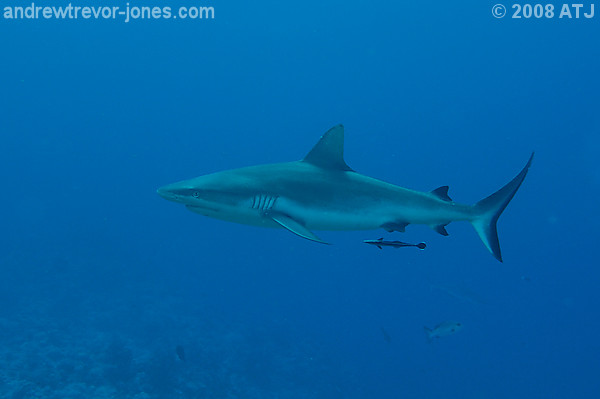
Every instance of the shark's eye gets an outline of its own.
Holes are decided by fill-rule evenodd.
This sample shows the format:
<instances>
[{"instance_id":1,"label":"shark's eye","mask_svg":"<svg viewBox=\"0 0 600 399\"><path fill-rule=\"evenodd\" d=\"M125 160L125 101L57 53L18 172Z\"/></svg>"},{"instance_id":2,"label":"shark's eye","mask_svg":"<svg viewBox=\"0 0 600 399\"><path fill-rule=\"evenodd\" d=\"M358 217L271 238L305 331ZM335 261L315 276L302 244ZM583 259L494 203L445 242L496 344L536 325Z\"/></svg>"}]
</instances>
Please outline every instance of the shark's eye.
<instances>
[{"instance_id":1,"label":"shark's eye","mask_svg":"<svg viewBox=\"0 0 600 399\"><path fill-rule=\"evenodd\" d=\"M198 198L200 197L200 193L198 191L194 191L192 195L194 198Z\"/></svg>"}]
</instances>

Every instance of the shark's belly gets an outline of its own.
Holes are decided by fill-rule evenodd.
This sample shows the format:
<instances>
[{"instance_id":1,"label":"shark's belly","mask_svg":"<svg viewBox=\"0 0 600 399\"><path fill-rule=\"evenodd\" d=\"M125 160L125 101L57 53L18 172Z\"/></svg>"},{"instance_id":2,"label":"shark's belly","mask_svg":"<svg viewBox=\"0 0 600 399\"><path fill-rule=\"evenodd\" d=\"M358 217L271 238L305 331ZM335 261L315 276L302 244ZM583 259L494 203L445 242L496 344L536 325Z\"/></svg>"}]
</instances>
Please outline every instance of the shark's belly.
<instances>
[{"instance_id":1,"label":"shark's belly","mask_svg":"<svg viewBox=\"0 0 600 399\"><path fill-rule=\"evenodd\" d=\"M376 217L369 217L369 215L361 214L330 212L320 213L322 212L317 212L311 213L310 210L307 214L307 219L305 223L307 228L312 230L337 231L374 230L386 223L384 219Z\"/></svg>"},{"instance_id":2,"label":"shark's belly","mask_svg":"<svg viewBox=\"0 0 600 399\"><path fill-rule=\"evenodd\" d=\"M295 220L311 230L363 230L376 229L387 221L384 214L366 209L359 209L345 210L330 206L322 207L315 204L301 204L295 201L282 197L272 198L268 196L258 196L235 206L223 206L211 208L206 207L187 207L192 211L210 217L231 222L262 227L279 228L283 227L269 216L275 213L283 214Z\"/></svg>"},{"instance_id":3,"label":"shark's belly","mask_svg":"<svg viewBox=\"0 0 600 399\"><path fill-rule=\"evenodd\" d=\"M234 205L223 205L211 207L187 207L192 211L214 218L237 223L262 227L281 228L281 224L276 222L271 216L277 213L285 215L296 221L310 230L339 231L368 230L377 229L388 223L425 224L430 225L446 224L452 220L460 220L459 215L447 206L437 209L430 207L415 206L411 204L405 205L391 202L363 203L357 201L353 203L346 199L342 204L331 201L324 203L311 202L303 203L284 197L265 195L257 195Z\"/></svg>"},{"instance_id":4,"label":"shark's belly","mask_svg":"<svg viewBox=\"0 0 600 399\"><path fill-rule=\"evenodd\" d=\"M378 209L373 209L358 207L350 209L342 207L336 207L335 204L325 204L325 206L318 206L315 204L301 204L285 198L279 198L273 210L283 213L302 223L310 230L339 231L366 230L377 229L383 224L387 222L385 213Z\"/></svg>"},{"instance_id":5,"label":"shark's belly","mask_svg":"<svg viewBox=\"0 0 600 399\"><path fill-rule=\"evenodd\" d=\"M330 203L325 206L303 205L283 199L275 207L281 207L282 211L292 217L304 223L307 228L313 230L370 230L379 228L386 224L391 223L421 224L433 226L446 224L452 221L467 220L469 216L468 207L452 204L439 203L433 206L428 205L394 203L384 201L362 205L358 203L349 208L346 202L343 207Z\"/></svg>"}]
</instances>

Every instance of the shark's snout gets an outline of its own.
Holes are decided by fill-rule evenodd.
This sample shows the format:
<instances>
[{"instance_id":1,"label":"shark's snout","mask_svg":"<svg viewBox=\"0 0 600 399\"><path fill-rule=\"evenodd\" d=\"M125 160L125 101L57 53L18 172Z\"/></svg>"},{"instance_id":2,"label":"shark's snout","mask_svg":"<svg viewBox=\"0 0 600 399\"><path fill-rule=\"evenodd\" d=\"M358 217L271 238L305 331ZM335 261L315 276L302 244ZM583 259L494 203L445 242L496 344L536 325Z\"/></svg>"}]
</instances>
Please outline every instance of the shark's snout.
<instances>
[{"instance_id":1,"label":"shark's snout","mask_svg":"<svg viewBox=\"0 0 600 399\"><path fill-rule=\"evenodd\" d=\"M165 199L172 201L178 201L179 197L176 190L173 186L174 185L167 185L157 189L157 194L164 198Z\"/></svg>"}]
</instances>

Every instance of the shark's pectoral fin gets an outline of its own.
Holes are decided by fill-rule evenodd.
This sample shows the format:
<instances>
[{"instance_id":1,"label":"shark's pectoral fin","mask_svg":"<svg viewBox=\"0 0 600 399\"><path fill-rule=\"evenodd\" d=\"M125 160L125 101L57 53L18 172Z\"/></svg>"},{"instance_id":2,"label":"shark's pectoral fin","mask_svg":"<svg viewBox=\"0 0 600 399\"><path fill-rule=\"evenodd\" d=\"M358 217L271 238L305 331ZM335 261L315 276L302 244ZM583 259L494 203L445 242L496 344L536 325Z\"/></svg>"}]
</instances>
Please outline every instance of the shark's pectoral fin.
<instances>
[{"instance_id":1,"label":"shark's pectoral fin","mask_svg":"<svg viewBox=\"0 0 600 399\"><path fill-rule=\"evenodd\" d=\"M382 225L381 226L382 228L391 233L392 232L396 231L401 232L405 232L405 228L410 223L402 222L390 222Z\"/></svg>"},{"instance_id":2,"label":"shark's pectoral fin","mask_svg":"<svg viewBox=\"0 0 600 399\"><path fill-rule=\"evenodd\" d=\"M270 218L276 222L283 227L295 234L306 239L325 244L329 245L330 244L322 240L309 230L303 225L299 222L288 216L284 214L275 212L269 212L264 215Z\"/></svg>"}]
</instances>

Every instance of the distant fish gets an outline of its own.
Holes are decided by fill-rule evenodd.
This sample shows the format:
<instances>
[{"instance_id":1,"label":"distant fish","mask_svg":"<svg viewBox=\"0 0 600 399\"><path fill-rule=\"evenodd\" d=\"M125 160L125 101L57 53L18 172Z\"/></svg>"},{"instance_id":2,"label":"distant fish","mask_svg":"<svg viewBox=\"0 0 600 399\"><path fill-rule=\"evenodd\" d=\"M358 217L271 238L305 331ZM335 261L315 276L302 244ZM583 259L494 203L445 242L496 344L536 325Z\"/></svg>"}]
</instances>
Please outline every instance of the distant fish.
<instances>
[{"instance_id":1,"label":"distant fish","mask_svg":"<svg viewBox=\"0 0 600 399\"><path fill-rule=\"evenodd\" d=\"M462 329L462 325L460 322L450 321L446 321L441 323L432 329L425 327L424 328L427 335L428 342L430 342L436 338L440 338L452 335L456 333Z\"/></svg>"},{"instance_id":2,"label":"distant fish","mask_svg":"<svg viewBox=\"0 0 600 399\"><path fill-rule=\"evenodd\" d=\"M524 275L520 277L521 281L526 282L524 283L529 283L531 282L531 278L528 276Z\"/></svg>"},{"instance_id":3,"label":"distant fish","mask_svg":"<svg viewBox=\"0 0 600 399\"><path fill-rule=\"evenodd\" d=\"M179 359L184 362L186 361L185 351L182 345L177 345L175 349L175 351Z\"/></svg>"},{"instance_id":4,"label":"distant fish","mask_svg":"<svg viewBox=\"0 0 600 399\"><path fill-rule=\"evenodd\" d=\"M430 290L438 290L443 293L449 296L457 299L462 301L469 302L475 304L481 304L485 305L488 304L488 301L480 295L469 288L469 287L462 283L454 285L450 285L444 284L440 285L434 284L430 285Z\"/></svg>"},{"instance_id":5,"label":"distant fish","mask_svg":"<svg viewBox=\"0 0 600 399\"><path fill-rule=\"evenodd\" d=\"M380 329L382 333L384 339L387 343L391 343L391 337L386 330L382 327L380 327Z\"/></svg>"},{"instance_id":6,"label":"distant fish","mask_svg":"<svg viewBox=\"0 0 600 399\"><path fill-rule=\"evenodd\" d=\"M424 243L412 244L399 241L387 241L382 238L375 240L364 240L363 242L367 244L374 245L381 249L385 246L388 247L398 248L405 247L416 247L422 250L426 248L426 244Z\"/></svg>"}]
</instances>

